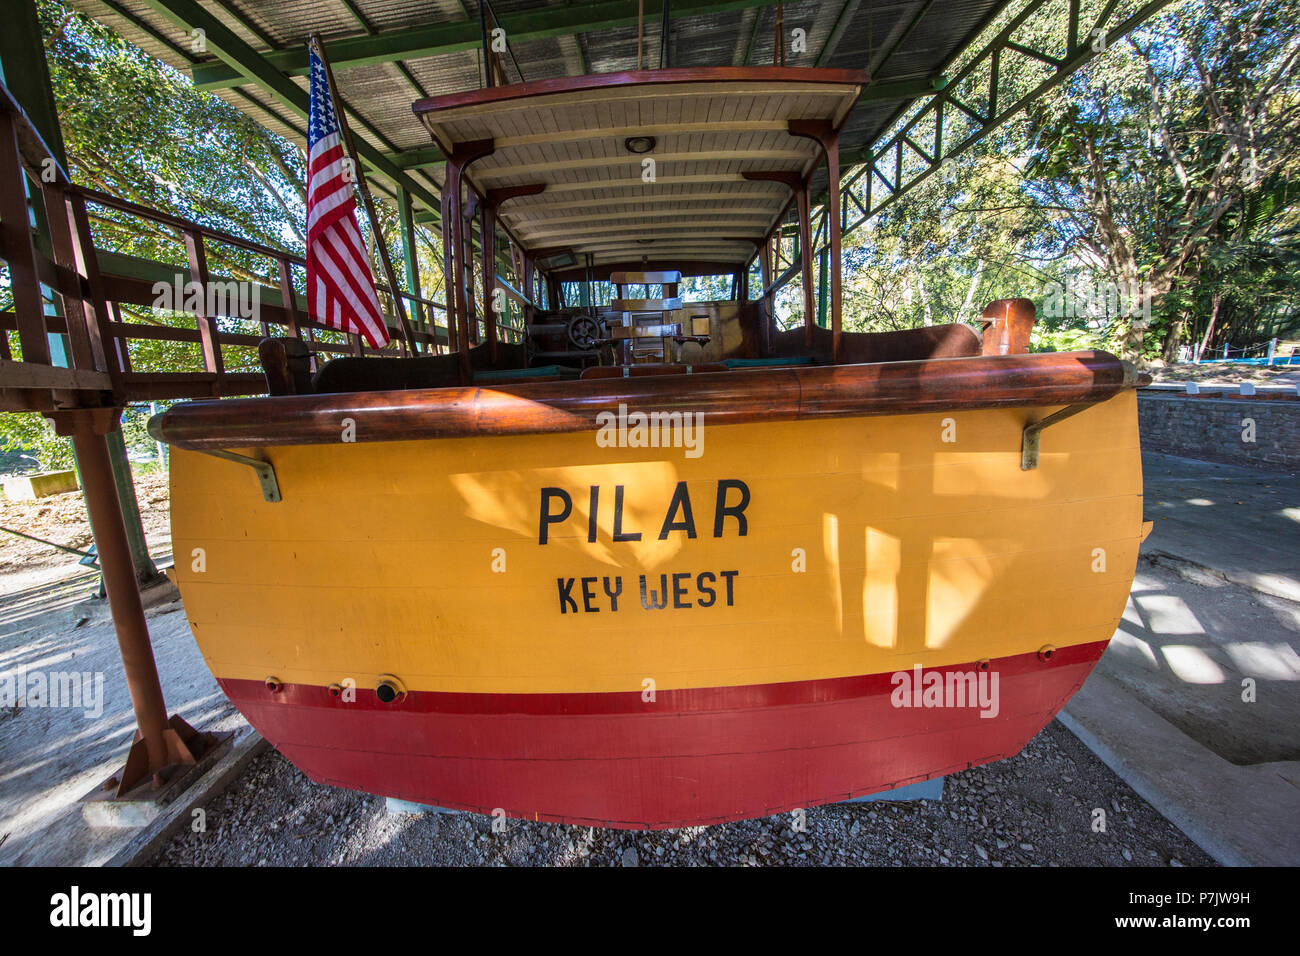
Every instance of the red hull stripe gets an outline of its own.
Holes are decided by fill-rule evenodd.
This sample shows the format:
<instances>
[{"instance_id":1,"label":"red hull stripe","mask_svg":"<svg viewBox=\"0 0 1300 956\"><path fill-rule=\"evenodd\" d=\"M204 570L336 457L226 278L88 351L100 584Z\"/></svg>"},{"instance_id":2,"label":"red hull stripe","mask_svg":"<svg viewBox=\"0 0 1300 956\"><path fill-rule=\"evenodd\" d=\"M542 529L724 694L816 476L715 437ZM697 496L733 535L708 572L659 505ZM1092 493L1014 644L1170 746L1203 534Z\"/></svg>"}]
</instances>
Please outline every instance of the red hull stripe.
<instances>
[{"instance_id":1,"label":"red hull stripe","mask_svg":"<svg viewBox=\"0 0 1300 956\"><path fill-rule=\"evenodd\" d=\"M1108 642L1059 648L1046 663L1034 653L991 661L988 674L998 676L997 716L983 718L979 707L897 707L891 702L892 674L752 686L659 691L654 702L643 702L641 692L609 694L476 694L413 692L393 704L381 704L371 690L358 689L356 702L345 703L320 687L290 686L275 694L256 681L220 681L225 691L258 731L308 775L318 781L444 807L488 813L500 807L511 817L629 828L659 828L717 823L828 803L889 789L1016 754L1081 685ZM973 665L925 669L924 674L973 671Z\"/></svg>"},{"instance_id":2,"label":"red hull stripe","mask_svg":"<svg viewBox=\"0 0 1300 956\"><path fill-rule=\"evenodd\" d=\"M356 700L345 706L324 687L309 685L287 685L278 693L270 693L261 681L223 679L218 682L232 700L246 699L288 706L323 707L399 712L454 714L519 714L547 716L679 712L706 712L835 702L893 692L892 672L860 676L750 685L664 690L656 691L654 702L644 701L640 691L593 693L485 693L411 692L402 701L385 704L378 699L373 688L356 688ZM997 659L989 665L1005 679L1044 670L1044 665L1035 653ZM1096 661L1108 642L1096 642L1063 647L1053 652L1052 666ZM924 669L924 673L974 672L979 662Z\"/></svg>"}]
</instances>

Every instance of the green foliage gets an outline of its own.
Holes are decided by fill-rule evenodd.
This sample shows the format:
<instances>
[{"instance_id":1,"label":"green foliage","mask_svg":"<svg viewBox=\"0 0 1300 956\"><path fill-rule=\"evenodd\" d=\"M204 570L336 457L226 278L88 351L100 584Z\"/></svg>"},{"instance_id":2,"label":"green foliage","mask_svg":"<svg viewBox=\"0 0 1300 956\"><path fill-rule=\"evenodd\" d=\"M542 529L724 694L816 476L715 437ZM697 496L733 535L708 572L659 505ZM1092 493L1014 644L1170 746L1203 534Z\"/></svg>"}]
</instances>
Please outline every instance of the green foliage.
<instances>
[{"instance_id":1,"label":"green foliage","mask_svg":"<svg viewBox=\"0 0 1300 956\"><path fill-rule=\"evenodd\" d=\"M1016 295L1035 299L1041 313L1036 348L1076 343L1107 347L1135 358L1175 357L1179 345L1203 337L1211 314L1218 317L1210 341L1243 345L1294 329L1300 274L1296 243L1300 213L1300 85L1297 81L1300 5L1296 0L1189 0L1171 7L974 148L919 185L846 243L845 326L856 329L890 329L974 318L988 300ZM1119 295L1074 295L1071 289L1118 289ZM1015 76L1017 85L1027 90L1036 77ZM973 90L960 93L969 102L980 101ZM1132 310L1129 293L1145 295Z\"/></svg>"},{"instance_id":2,"label":"green foliage","mask_svg":"<svg viewBox=\"0 0 1300 956\"><path fill-rule=\"evenodd\" d=\"M133 46L107 28L50 0L37 5L47 37L46 54L73 180L108 193L201 222L205 225L301 254L305 161L297 147L272 135L219 98L194 89L188 78ZM103 209L96 210L96 239L100 247L164 262L185 264L185 251L175 232ZM209 250L214 271L226 271L236 278L271 278L266 261L230 247Z\"/></svg>"},{"instance_id":3,"label":"green foliage","mask_svg":"<svg viewBox=\"0 0 1300 956\"><path fill-rule=\"evenodd\" d=\"M194 89L189 78L126 42L117 34L58 0L37 0L38 14L46 40L46 55L71 177L80 184L274 248L304 254L305 159L299 147L269 132L218 97ZM172 265L181 283L189 280L186 250L179 230L91 203L91 226L98 249ZM38 415L0 415L0 447L35 449L46 467L62 466L72 459L66 440L55 438ZM213 279L250 280L278 289L278 270L271 260L224 243L208 242L205 247ZM203 362L196 344L134 339L128 346L133 369L140 371L201 371ZM418 259L426 297L441 284L441 247L425 228L416 229ZM124 305L123 321L194 329L195 319L184 313ZM401 262L396 209L381 202L377 204L382 229L395 261ZM222 353L229 371L255 371L260 367L252 348L225 348ZM258 323L223 317L217 323L223 332L261 333ZM0 280L0 309L12 305L7 284ZM142 431L133 435L128 427L127 443L147 444ZM301 293L305 277L296 269L294 279ZM322 341L342 341L341 335L326 332Z\"/></svg>"},{"instance_id":4,"label":"green foliage","mask_svg":"<svg viewBox=\"0 0 1300 956\"><path fill-rule=\"evenodd\" d=\"M1111 346L1131 356L1175 358L1179 346L1227 299L1242 319L1232 331L1251 340L1265 334L1278 309L1293 301L1296 278L1290 238L1275 227L1293 217L1300 152L1297 72L1300 31L1299 5L1263 0L1184 2L1157 18L1066 86L1062 94L1039 103L1028 115L1037 148L1027 169L1033 188L1065 211L1064 247L1113 283L1141 282L1152 298L1150 324L1121 317L1106 327Z\"/></svg>"},{"instance_id":5,"label":"green foliage","mask_svg":"<svg viewBox=\"0 0 1300 956\"><path fill-rule=\"evenodd\" d=\"M1105 348L1105 343L1102 334L1095 330L1085 328L1069 327L1056 329L1045 327L1040 323L1034 330L1031 337L1030 350L1034 352L1049 352L1087 350Z\"/></svg>"},{"instance_id":6,"label":"green foliage","mask_svg":"<svg viewBox=\"0 0 1300 956\"><path fill-rule=\"evenodd\" d=\"M29 413L0 413L0 450L11 452L23 452L38 459L42 471L64 470L73 466L73 458L71 445L68 439L57 436L48 420L41 416Z\"/></svg>"},{"instance_id":7,"label":"green foliage","mask_svg":"<svg viewBox=\"0 0 1300 956\"><path fill-rule=\"evenodd\" d=\"M1049 228L1049 212L1021 195L1022 174L1012 153L989 151L953 164L948 174L932 176L879 216L873 228L853 237L845 248L845 328L863 331L883 331L956 321L976 322L985 304L992 299L1019 296L1038 297L1053 276L1036 252L1040 238Z\"/></svg>"}]
</instances>

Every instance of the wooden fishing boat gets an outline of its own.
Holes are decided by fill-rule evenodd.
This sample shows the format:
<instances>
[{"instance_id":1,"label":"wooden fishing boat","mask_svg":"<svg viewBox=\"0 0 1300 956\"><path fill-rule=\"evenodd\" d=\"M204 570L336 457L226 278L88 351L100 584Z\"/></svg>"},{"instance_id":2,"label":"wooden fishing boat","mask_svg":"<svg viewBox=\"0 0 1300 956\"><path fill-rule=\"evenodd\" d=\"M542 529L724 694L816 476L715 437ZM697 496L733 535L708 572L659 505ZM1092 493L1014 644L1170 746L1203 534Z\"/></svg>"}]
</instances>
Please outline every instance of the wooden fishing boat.
<instances>
[{"instance_id":1,"label":"wooden fishing boat","mask_svg":"<svg viewBox=\"0 0 1300 956\"><path fill-rule=\"evenodd\" d=\"M268 340L262 349L272 396L178 404L150 424L172 447L172 525L179 583L195 638L224 691L259 732L314 780L427 804L524 818L629 828L663 828L748 818L880 792L1018 753L1078 689L1112 637L1131 585L1143 528L1134 369L1105 352L1027 353L1034 306L1025 299L991 303L982 329L959 323L880 335L841 328L837 141L866 77L841 69L666 70L548 81L434 98L414 105L447 159L443 209L452 351L437 356L337 358L311 374L296 340ZM784 331L773 318L771 239L792 203L797 204L807 266L810 182L824 159L830 209L829 327L818 326L806 269L804 326ZM527 341L506 341L490 309L473 312L466 225L473 204L483 219L484 262L501 225L523 257L523 297L545 286L549 308L530 306ZM731 301L680 302L676 286L687 275L734 275ZM607 308L560 301L565 281L618 287ZM758 250L765 288L750 298L746 272ZM498 279L489 267L482 301L491 302Z\"/></svg>"}]
</instances>

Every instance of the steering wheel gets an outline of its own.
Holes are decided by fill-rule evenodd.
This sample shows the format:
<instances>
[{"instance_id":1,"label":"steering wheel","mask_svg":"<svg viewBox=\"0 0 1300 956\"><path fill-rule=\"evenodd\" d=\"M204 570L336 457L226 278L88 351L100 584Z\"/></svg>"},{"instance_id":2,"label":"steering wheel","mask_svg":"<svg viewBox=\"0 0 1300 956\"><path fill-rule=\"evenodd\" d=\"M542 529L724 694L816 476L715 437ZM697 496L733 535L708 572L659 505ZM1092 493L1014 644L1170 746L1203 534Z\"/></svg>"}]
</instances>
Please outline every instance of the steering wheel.
<instances>
[{"instance_id":1,"label":"steering wheel","mask_svg":"<svg viewBox=\"0 0 1300 956\"><path fill-rule=\"evenodd\" d=\"M587 351L595 348L603 339L601 324L599 320L587 315L579 314L570 319L567 326L567 337L570 343L577 349Z\"/></svg>"}]
</instances>

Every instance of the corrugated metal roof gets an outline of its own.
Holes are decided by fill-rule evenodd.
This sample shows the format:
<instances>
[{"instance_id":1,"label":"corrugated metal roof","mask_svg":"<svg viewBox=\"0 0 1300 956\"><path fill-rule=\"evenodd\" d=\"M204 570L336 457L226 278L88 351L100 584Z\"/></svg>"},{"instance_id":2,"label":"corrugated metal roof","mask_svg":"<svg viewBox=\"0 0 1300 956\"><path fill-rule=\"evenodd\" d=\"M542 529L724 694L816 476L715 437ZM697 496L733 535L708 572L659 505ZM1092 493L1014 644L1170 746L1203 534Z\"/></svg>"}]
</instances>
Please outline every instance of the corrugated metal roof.
<instances>
[{"instance_id":1,"label":"corrugated metal roof","mask_svg":"<svg viewBox=\"0 0 1300 956\"><path fill-rule=\"evenodd\" d=\"M787 54L786 65L869 69L876 83L927 77L960 52L1004 2L1000 0L804 0L781 5L787 43L793 41L796 29L804 31L804 50ZM400 40L402 33L461 22L478 30L477 0L203 0L192 0L260 55L302 49L309 34L319 31L327 41L370 36ZM429 138L409 109L415 99L480 87L480 56L475 48L428 56L409 56L394 62L335 65L342 96L354 112L353 131L358 138L387 153L429 147ZM775 46L777 3L737 0L710 4L715 12L678 16L688 4L671 5L669 63L673 66L771 65ZM637 61L636 3L623 4L586 4L597 15L626 7L627 25L555 36L517 38L510 47L526 80L636 69ZM219 61L210 53L191 52L189 31L165 12L170 0L71 0L73 6L106 24L148 52L182 70ZM248 83L215 92L273 130L301 143L304 120L261 84ZM905 101L860 103L841 140L843 150L873 143ZM515 15L538 16L578 5L558 0L487 0L495 14L508 24ZM660 4L645 2L643 65L650 68L660 65ZM435 189L435 178L415 169L408 173L428 189ZM513 60L505 57L505 70L512 81L517 78ZM836 23L844 25L828 48ZM301 77L292 77L298 88L306 88ZM183 16L184 4L172 8Z\"/></svg>"}]
</instances>

